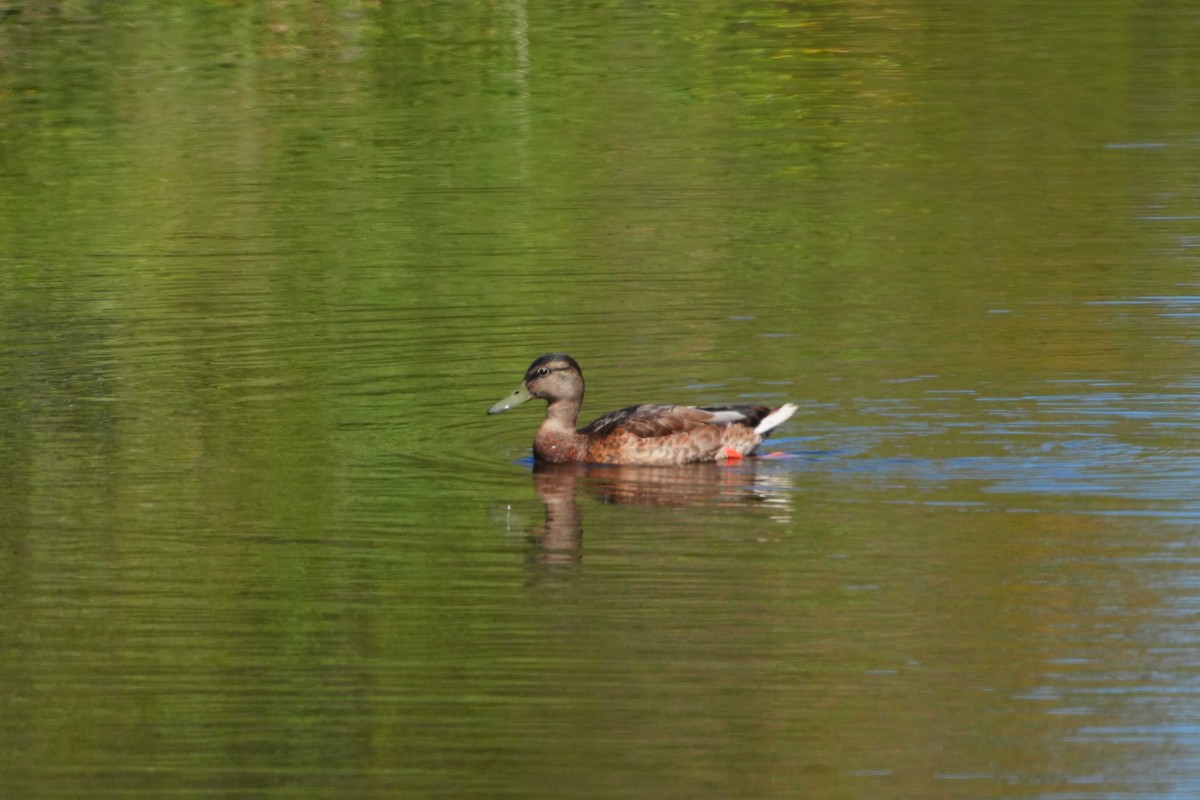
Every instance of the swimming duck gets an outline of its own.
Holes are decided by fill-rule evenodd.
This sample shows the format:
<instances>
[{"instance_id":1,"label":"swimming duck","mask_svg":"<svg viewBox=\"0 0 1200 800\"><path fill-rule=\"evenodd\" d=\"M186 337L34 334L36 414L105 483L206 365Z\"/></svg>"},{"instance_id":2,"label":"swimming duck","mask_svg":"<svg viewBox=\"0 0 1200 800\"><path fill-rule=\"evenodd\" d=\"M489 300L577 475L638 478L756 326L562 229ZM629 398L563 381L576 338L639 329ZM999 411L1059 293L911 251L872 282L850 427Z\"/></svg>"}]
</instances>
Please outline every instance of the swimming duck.
<instances>
[{"instance_id":1,"label":"swimming duck","mask_svg":"<svg viewBox=\"0 0 1200 800\"><path fill-rule=\"evenodd\" d=\"M726 405L699 407L663 404L649 404L632 406L605 414L578 431L575 427L584 395L584 381L580 365L569 355L552 352L535 359L515 391L489 408L488 414L501 413L537 397L548 400L547 414L535 437L533 449L536 461L555 463L580 462L620 464L667 465L740 459L754 451L768 432L792 416L798 407L790 402L773 409L760 405Z\"/></svg>"}]
</instances>

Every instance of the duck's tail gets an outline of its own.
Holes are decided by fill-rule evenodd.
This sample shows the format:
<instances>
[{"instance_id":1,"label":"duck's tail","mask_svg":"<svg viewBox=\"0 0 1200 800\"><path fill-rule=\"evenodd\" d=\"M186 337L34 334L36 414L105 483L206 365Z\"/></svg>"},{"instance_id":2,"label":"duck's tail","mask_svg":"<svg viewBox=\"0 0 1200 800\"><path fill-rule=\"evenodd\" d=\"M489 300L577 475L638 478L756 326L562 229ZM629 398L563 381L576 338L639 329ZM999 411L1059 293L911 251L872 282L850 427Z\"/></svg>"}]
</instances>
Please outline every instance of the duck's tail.
<instances>
[{"instance_id":1,"label":"duck's tail","mask_svg":"<svg viewBox=\"0 0 1200 800\"><path fill-rule=\"evenodd\" d=\"M755 433L760 436L764 436L770 431L791 417L799 407L795 404L791 403L786 403L776 409L763 418L755 428Z\"/></svg>"}]
</instances>

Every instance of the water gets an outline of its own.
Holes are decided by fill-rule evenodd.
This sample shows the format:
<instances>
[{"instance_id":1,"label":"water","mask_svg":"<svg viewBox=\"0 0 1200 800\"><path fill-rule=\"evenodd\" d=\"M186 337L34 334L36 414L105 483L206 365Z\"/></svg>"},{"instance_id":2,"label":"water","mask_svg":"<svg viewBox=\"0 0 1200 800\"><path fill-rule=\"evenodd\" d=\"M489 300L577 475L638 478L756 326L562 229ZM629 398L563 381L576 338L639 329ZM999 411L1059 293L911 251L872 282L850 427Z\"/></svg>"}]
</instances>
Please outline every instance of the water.
<instances>
[{"instance_id":1,"label":"water","mask_svg":"<svg viewBox=\"0 0 1200 800\"><path fill-rule=\"evenodd\" d=\"M1036 4L549 4L491 4L27 4L0 10L0 517L0 786L5 796L1020 798L1051 800L1193 797L1200 787L1195 619L1200 522L1196 356L1195 11L1183 3L1097 3L1065 13ZM634 402L798 402L800 410L763 449L783 456L726 467L534 469L527 458L539 409L484 416L539 353L572 353L589 379L583 420Z\"/></svg>"}]
</instances>

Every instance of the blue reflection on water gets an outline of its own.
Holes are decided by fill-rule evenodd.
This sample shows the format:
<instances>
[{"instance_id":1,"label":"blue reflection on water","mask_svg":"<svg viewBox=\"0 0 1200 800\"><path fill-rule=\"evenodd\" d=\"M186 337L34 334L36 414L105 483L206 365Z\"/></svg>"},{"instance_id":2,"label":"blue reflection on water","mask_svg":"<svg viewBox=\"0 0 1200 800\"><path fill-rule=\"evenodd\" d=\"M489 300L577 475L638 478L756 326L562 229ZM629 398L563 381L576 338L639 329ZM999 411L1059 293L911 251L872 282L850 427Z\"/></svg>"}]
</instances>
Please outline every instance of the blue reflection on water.
<instances>
[{"instance_id":1,"label":"blue reflection on water","mask_svg":"<svg viewBox=\"0 0 1200 800\"><path fill-rule=\"evenodd\" d=\"M1148 517L1179 523L1200 522L1200 456L1194 455L1192 431L1200 430L1200 401L1190 392L1115 391L1120 382L1061 380L1051 384L1074 390L1068 393L1041 393L1010 397L978 396L972 392L930 391L921 399L859 401L865 412L884 420L884 424L835 428L814 436L769 441L762 450L780 449L797 458L780 462L792 469L820 469L888 489L906 487L904 502L1019 512L1044 510L1049 503L1059 512ZM961 500L963 491L978 493ZM955 500L938 496L953 493Z\"/></svg>"}]
</instances>

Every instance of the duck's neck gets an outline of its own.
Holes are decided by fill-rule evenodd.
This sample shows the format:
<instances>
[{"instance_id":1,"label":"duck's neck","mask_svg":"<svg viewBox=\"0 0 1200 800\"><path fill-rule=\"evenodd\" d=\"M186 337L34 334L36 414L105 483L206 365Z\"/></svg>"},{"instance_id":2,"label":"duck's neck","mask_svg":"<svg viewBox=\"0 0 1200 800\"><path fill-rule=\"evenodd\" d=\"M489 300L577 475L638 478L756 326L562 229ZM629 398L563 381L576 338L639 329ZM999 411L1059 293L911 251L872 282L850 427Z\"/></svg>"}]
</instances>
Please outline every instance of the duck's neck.
<instances>
[{"instance_id":1,"label":"duck's neck","mask_svg":"<svg viewBox=\"0 0 1200 800\"><path fill-rule=\"evenodd\" d=\"M560 399L548 404L546 417L539 429L534 442L535 456L541 460L555 462L582 461L587 441L585 436L577 432L575 426L582 401L575 399Z\"/></svg>"},{"instance_id":2,"label":"duck's neck","mask_svg":"<svg viewBox=\"0 0 1200 800\"><path fill-rule=\"evenodd\" d=\"M556 400L548 404L546 414L546 422L554 422L556 426L574 432L581 405L581 399L564 398Z\"/></svg>"}]
</instances>

